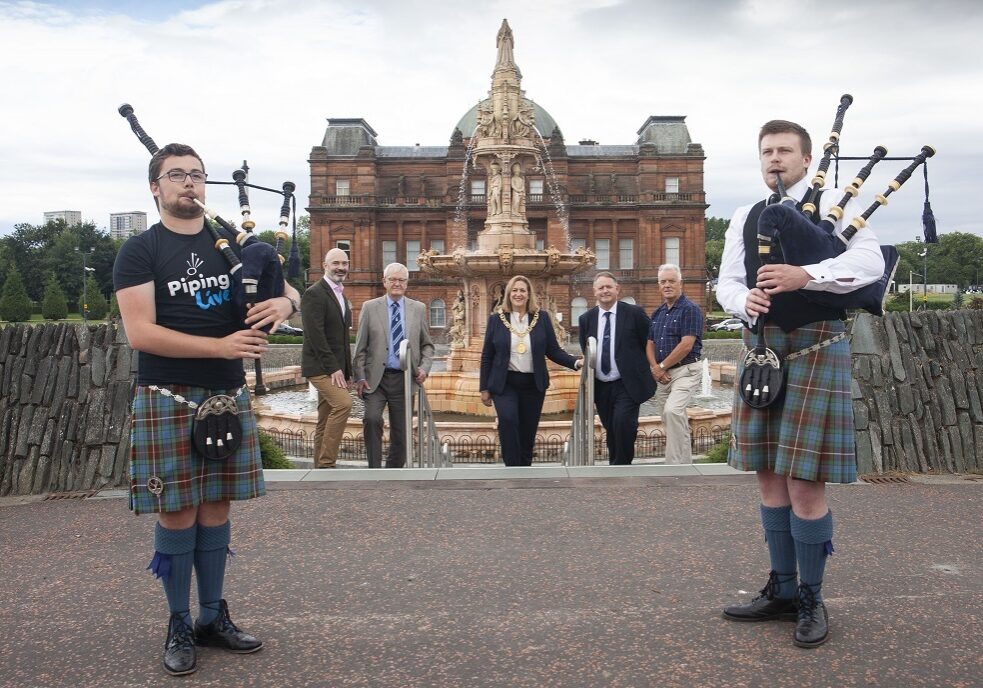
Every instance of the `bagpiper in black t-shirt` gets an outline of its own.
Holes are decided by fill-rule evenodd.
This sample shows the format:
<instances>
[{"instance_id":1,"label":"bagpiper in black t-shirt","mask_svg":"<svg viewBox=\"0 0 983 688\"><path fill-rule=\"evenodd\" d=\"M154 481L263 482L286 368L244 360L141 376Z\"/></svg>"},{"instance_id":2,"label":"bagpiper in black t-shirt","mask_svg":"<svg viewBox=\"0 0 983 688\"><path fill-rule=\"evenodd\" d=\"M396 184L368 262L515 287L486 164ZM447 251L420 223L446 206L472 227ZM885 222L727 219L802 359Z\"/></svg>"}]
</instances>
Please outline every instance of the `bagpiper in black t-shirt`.
<instances>
[{"instance_id":1,"label":"bagpiper in black t-shirt","mask_svg":"<svg viewBox=\"0 0 983 688\"><path fill-rule=\"evenodd\" d=\"M131 237L123 244L116 258L113 275L115 289L119 290L153 281L155 288L156 324L186 334L220 338L244 328L241 310L234 303L234 279L230 276L228 262L214 246L211 236L205 228L194 235L177 234L158 222L143 233ZM186 384L213 390L224 390L241 386L245 381L242 359L200 358L171 358L139 351L138 384ZM238 255L239 247L233 242L229 242Z\"/></svg>"}]
</instances>

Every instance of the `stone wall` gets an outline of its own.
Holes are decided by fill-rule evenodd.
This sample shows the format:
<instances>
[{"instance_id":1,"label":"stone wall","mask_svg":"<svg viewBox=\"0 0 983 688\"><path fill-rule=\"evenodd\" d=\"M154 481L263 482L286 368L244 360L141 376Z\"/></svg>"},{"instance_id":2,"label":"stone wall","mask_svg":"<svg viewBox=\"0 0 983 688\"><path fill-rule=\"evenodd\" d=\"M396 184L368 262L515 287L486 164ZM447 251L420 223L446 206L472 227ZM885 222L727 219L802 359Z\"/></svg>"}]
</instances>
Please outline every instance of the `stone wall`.
<instances>
[{"instance_id":1,"label":"stone wall","mask_svg":"<svg viewBox=\"0 0 983 688\"><path fill-rule=\"evenodd\" d=\"M952 312L925 311L910 313L892 313L878 319L866 314L857 317L852 330L853 394L859 472L863 474L896 471L925 471L959 472L983 471L983 311L960 310Z\"/></svg>"},{"instance_id":2,"label":"stone wall","mask_svg":"<svg viewBox=\"0 0 983 688\"><path fill-rule=\"evenodd\" d=\"M0 496L86 490L125 485L129 446L130 408L134 375L131 366L135 361L121 327L103 324L96 327L63 323L38 325L7 325L0 333Z\"/></svg>"}]
</instances>

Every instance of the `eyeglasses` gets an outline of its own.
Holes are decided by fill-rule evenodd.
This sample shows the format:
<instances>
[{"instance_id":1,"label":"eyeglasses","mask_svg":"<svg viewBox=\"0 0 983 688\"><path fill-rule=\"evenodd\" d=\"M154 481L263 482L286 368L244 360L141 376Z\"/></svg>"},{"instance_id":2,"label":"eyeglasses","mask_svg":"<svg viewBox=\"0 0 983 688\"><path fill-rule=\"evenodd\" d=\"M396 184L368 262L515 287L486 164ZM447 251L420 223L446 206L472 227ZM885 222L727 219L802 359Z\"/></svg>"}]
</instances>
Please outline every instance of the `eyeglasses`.
<instances>
[{"instance_id":1,"label":"eyeglasses","mask_svg":"<svg viewBox=\"0 0 983 688\"><path fill-rule=\"evenodd\" d=\"M207 174L203 172L187 172L177 169L167 171L154 181L158 181L164 177L166 177L172 182L180 184L184 182L189 176L194 184L204 184L207 178Z\"/></svg>"},{"instance_id":2,"label":"eyeglasses","mask_svg":"<svg viewBox=\"0 0 983 688\"><path fill-rule=\"evenodd\" d=\"M409 279L403 278L398 278L388 277L384 278L391 283L398 284L407 284Z\"/></svg>"}]
</instances>

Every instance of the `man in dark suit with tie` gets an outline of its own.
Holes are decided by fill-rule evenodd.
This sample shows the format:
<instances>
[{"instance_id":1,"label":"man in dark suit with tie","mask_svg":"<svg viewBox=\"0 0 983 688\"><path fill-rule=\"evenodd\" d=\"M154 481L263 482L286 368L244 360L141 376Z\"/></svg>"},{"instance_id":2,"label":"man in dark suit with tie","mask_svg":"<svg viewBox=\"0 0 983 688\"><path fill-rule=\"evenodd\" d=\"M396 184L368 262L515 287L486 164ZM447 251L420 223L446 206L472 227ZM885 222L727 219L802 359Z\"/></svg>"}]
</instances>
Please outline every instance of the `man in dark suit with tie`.
<instances>
[{"instance_id":1,"label":"man in dark suit with tie","mask_svg":"<svg viewBox=\"0 0 983 688\"><path fill-rule=\"evenodd\" d=\"M335 468L341 441L353 402L348 389L352 381L352 360L349 333L352 322L351 305L343 295L343 282L349 271L349 258L345 251L335 248L327 252L324 261L324 277L308 288L302 298L301 308L304 331L301 372L318 391L318 417L314 440L314 468Z\"/></svg>"},{"instance_id":2,"label":"man in dark suit with tie","mask_svg":"<svg viewBox=\"0 0 983 688\"><path fill-rule=\"evenodd\" d=\"M598 343L598 358L595 374L594 399L597 412L606 431L610 465L627 465L632 463L637 432L640 405L654 395L656 384L648 368L645 352L650 323L649 317L641 307L619 301L620 287L612 272L598 272L593 283L594 293L598 305L579 317L579 335L581 348L586 352L588 337L594 336Z\"/></svg>"}]
</instances>

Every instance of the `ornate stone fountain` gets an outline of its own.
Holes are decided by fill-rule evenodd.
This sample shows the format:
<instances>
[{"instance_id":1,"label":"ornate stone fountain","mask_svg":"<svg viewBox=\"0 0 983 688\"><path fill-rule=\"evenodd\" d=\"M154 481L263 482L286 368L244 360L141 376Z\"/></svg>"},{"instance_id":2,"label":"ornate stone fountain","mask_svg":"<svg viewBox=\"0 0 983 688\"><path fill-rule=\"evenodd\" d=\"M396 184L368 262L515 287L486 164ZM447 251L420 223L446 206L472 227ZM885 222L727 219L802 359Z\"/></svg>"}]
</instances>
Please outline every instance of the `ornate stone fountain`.
<instances>
[{"instance_id":1,"label":"ornate stone fountain","mask_svg":"<svg viewBox=\"0 0 983 688\"><path fill-rule=\"evenodd\" d=\"M548 296L550 283L594 266L595 254L582 248L571 254L550 245L546 250L536 250L536 234L530 231L526 214L526 173L541 166L542 139L535 128L534 106L521 88L521 73L514 60L512 31L504 19L497 37L497 56L489 97L478 105L478 123L469 148L474 166L485 170L487 215L483 230L477 234L477 250L467 251L465 246L454 247L451 254L423 253L418 260L422 270L429 274L462 279L462 287L452 308L451 347L446 373L434 373L426 385L433 410L492 415L493 410L481 405L477 378L487 317L501 300L504 285L512 275L522 274L531 280L541 305L554 315L554 326L561 338L564 331ZM552 374L544 414L572 410L576 399L576 373L561 373Z\"/></svg>"}]
</instances>

